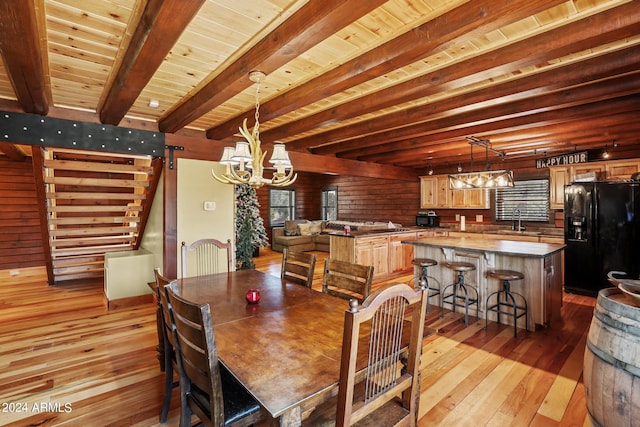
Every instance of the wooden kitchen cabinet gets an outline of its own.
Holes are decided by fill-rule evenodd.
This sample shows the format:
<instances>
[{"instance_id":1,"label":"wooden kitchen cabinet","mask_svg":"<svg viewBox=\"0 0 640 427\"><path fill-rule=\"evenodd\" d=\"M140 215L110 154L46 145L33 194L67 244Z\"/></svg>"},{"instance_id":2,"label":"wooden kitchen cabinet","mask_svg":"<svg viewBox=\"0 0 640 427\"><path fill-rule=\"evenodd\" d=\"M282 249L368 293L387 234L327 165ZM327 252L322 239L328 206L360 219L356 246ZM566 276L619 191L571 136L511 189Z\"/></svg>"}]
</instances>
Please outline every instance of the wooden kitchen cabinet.
<instances>
[{"instance_id":1,"label":"wooden kitchen cabinet","mask_svg":"<svg viewBox=\"0 0 640 427\"><path fill-rule=\"evenodd\" d=\"M570 183L570 174L569 167L565 166L549 167L549 178L550 200L550 209L564 209L564 186Z\"/></svg>"},{"instance_id":2,"label":"wooden kitchen cabinet","mask_svg":"<svg viewBox=\"0 0 640 427\"><path fill-rule=\"evenodd\" d=\"M488 194L488 190L482 189L450 190L448 175L435 175L433 176L424 176L420 177L421 191L421 209L432 209L436 208L449 209L453 208L460 209L490 209L490 204Z\"/></svg>"},{"instance_id":3,"label":"wooden kitchen cabinet","mask_svg":"<svg viewBox=\"0 0 640 427\"><path fill-rule=\"evenodd\" d=\"M598 179L604 179L606 167L605 166L605 162L592 162L590 163L586 163L574 165L570 167L571 177L570 175L571 181L575 179L576 175L581 175L586 173L590 173L594 172L598 174Z\"/></svg>"},{"instance_id":4,"label":"wooden kitchen cabinet","mask_svg":"<svg viewBox=\"0 0 640 427\"><path fill-rule=\"evenodd\" d=\"M447 175L436 175L436 207L441 208L450 208L452 201L453 197L452 190L449 189L449 181Z\"/></svg>"},{"instance_id":5,"label":"wooden kitchen cabinet","mask_svg":"<svg viewBox=\"0 0 640 427\"><path fill-rule=\"evenodd\" d=\"M412 241L416 239L416 232L395 232L391 231L382 235L378 234L349 235L335 234L330 236L330 258L365 265L372 265L374 269L374 282L383 280L393 276L410 272L412 268L411 260L413 259L413 246L402 244L403 240Z\"/></svg>"},{"instance_id":6,"label":"wooden kitchen cabinet","mask_svg":"<svg viewBox=\"0 0 640 427\"><path fill-rule=\"evenodd\" d=\"M365 265L374 265L374 280L386 277L389 273L389 240L387 236L383 237L359 238L354 239L356 243L355 250L355 263Z\"/></svg>"},{"instance_id":7,"label":"wooden kitchen cabinet","mask_svg":"<svg viewBox=\"0 0 640 427\"><path fill-rule=\"evenodd\" d=\"M605 166L605 170L606 178L614 180L617 179L630 179L631 175L640 171L640 161L635 159L631 160L616 161L606 162Z\"/></svg>"},{"instance_id":8,"label":"wooden kitchen cabinet","mask_svg":"<svg viewBox=\"0 0 640 427\"><path fill-rule=\"evenodd\" d=\"M389 236L389 270L391 274L405 272L409 270L414 256L413 246L411 245L401 243L402 241L413 240L417 239L415 232L407 235L402 234Z\"/></svg>"},{"instance_id":9,"label":"wooden kitchen cabinet","mask_svg":"<svg viewBox=\"0 0 640 427\"><path fill-rule=\"evenodd\" d=\"M436 180L434 176L421 176L420 179L421 199L420 203L421 209L430 209L436 207L437 187Z\"/></svg>"}]
</instances>

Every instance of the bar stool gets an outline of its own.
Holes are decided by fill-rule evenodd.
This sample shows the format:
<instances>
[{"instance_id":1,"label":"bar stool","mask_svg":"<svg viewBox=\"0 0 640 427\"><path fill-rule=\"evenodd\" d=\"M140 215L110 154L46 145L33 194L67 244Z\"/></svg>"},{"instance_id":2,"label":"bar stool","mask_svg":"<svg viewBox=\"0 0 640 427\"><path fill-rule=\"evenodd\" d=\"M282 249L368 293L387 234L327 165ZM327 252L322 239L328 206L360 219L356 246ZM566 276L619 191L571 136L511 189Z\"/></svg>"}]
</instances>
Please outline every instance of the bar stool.
<instances>
[{"instance_id":1,"label":"bar stool","mask_svg":"<svg viewBox=\"0 0 640 427\"><path fill-rule=\"evenodd\" d=\"M515 280L521 280L525 277L522 273L510 270L492 270L487 272L487 276L502 280L502 289L492 293L487 297L486 304L486 311L485 330L488 325L488 315L489 311L497 313L497 322L500 323L500 318L501 314L509 315L513 315L514 337L517 337L517 319L523 316L525 317L525 329L528 330L527 302L523 295L510 291L510 281ZM496 303L490 306L490 299L496 296ZM521 299L522 305L518 305L516 298Z\"/></svg>"},{"instance_id":2,"label":"bar stool","mask_svg":"<svg viewBox=\"0 0 640 427\"><path fill-rule=\"evenodd\" d=\"M472 271L476 269L475 264L464 262L445 262L444 266L457 272L457 282L454 283L447 286L442 290L441 301L441 312L444 308L445 302L452 305L452 311L455 312L458 305L465 307L465 326L468 326L468 322L469 306L476 304L476 318L478 314L478 292L475 287L465 284L464 277L464 272L468 271ZM475 297L470 299L469 290L473 290ZM447 294L448 288L453 288L451 293ZM464 304L458 304L458 300L464 300ZM462 291L464 295L458 295L458 291ZM450 299L452 301L446 301Z\"/></svg>"},{"instance_id":3,"label":"bar stool","mask_svg":"<svg viewBox=\"0 0 640 427\"><path fill-rule=\"evenodd\" d=\"M418 286L426 290L427 294L427 313L430 309L429 300L430 297L440 295L440 289L433 287L429 284L428 267L434 266L438 264L437 260L426 258L416 258L412 260L412 264L420 268L420 276L416 275L413 280L414 282L414 287ZM432 277L432 279L436 279Z\"/></svg>"}]
</instances>

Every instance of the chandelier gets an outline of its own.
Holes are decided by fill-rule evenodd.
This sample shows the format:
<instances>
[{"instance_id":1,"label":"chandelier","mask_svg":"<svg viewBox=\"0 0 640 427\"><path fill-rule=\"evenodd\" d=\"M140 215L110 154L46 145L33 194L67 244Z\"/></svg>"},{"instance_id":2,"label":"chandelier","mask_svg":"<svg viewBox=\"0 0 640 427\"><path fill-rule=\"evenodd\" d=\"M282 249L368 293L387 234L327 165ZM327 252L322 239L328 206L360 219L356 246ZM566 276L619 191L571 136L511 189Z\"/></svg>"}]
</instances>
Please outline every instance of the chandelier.
<instances>
[{"instance_id":1,"label":"chandelier","mask_svg":"<svg viewBox=\"0 0 640 427\"><path fill-rule=\"evenodd\" d=\"M249 75L250 80L256 84L255 123L251 133L247 127L247 119L245 118L239 130L245 140L237 142L235 147L225 147L220 161L226 168L225 172L219 177L212 169L212 176L218 181L225 184L248 184L256 188L268 185L279 187L288 186L297 179L297 174L293 174L293 167L286 149L285 144L274 144L273 153L269 161L275 169L271 179L263 178L264 165L263 166L267 151L262 152L259 134L259 111L260 105L259 96L260 84L266 75L260 71L251 71Z\"/></svg>"},{"instance_id":2,"label":"chandelier","mask_svg":"<svg viewBox=\"0 0 640 427\"><path fill-rule=\"evenodd\" d=\"M490 170L490 164L488 158L488 152L489 150L497 154L503 159L505 154L489 147L490 143L488 140L484 140L474 137L468 137L469 143L471 147L471 169L473 169L473 145L483 146L485 150L486 170L482 171L474 172L451 174L449 176L449 189L478 189L487 188L510 187L514 187L513 172L510 170Z\"/></svg>"}]
</instances>

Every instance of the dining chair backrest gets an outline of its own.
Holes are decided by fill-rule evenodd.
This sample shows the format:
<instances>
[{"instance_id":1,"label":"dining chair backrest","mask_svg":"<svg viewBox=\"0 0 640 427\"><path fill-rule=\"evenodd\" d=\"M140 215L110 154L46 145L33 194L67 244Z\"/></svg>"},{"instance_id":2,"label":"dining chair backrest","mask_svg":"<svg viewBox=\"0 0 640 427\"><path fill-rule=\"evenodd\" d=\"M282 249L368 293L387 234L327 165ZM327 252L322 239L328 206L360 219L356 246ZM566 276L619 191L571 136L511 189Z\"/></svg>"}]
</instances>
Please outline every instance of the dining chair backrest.
<instances>
[{"instance_id":1,"label":"dining chair backrest","mask_svg":"<svg viewBox=\"0 0 640 427\"><path fill-rule=\"evenodd\" d=\"M374 270L374 266L368 266L327 258L325 264L323 279L322 291L328 294L346 299L356 298L361 303L370 293Z\"/></svg>"},{"instance_id":2,"label":"dining chair backrest","mask_svg":"<svg viewBox=\"0 0 640 427\"><path fill-rule=\"evenodd\" d=\"M316 261L316 255L303 252L291 251L286 248L283 251L283 258L281 270L281 279L284 281L288 281L301 284L310 288L312 287L314 272Z\"/></svg>"},{"instance_id":3,"label":"dining chair backrest","mask_svg":"<svg viewBox=\"0 0 640 427\"><path fill-rule=\"evenodd\" d=\"M249 425L261 419L263 415L259 405L219 362L216 347L210 308L209 304L197 304L189 301L178 295L178 282L172 282L165 290L169 303L171 317L174 327L174 335L180 380L181 396L181 409L180 426L190 426L192 414L195 414L206 426Z\"/></svg>"},{"instance_id":4,"label":"dining chair backrest","mask_svg":"<svg viewBox=\"0 0 640 427\"><path fill-rule=\"evenodd\" d=\"M184 278L224 272L233 270L232 265L233 261L231 240L229 238L225 244L217 239L200 239L188 245L183 241L181 247L181 277Z\"/></svg>"},{"instance_id":5,"label":"dining chair backrest","mask_svg":"<svg viewBox=\"0 0 640 427\"><path fill-rule=\"evenodd\" d=\"M178 383L173 381L174 373L177 369L173 329L173 325L170 315L169 305L164 288L172 281L161 274L159 268L155 268L154 271L156 286L157 299L159 307L158 317L161 323L158 330L159 336L159 340L162 344L163 367L165 374L165 388L164 392L163 405L161 410L160 421L162 423L166 422L170 404L172 389L178 386Z\"/></svg>"},{"instance_id":6,"label":"dining chair backrest","mask_svg":"<svg viewBox=\"0 0 640 427\"><path fill-rule=\"evenodd\" d=\"M161 312L160 311L163 329L163 334L171 346L171 350L173 351L174 344L173 333L172 329L173 329L168 306L168 302L164 288L171 283L171 280L161 274L158 268L154 268L154 272L156 280L157 293L157 297L160 304Z\"/></svg>"},{"instance_id":7,"label":"dining chair backrest","mask_svg":"<svg viewBox=\"0 0 640 427\"><path fill-rule=\"evenodd\" d=\"M373 425L396 425L401 418L406 424L415 426L417 417L417 404L420 391L419 378L419 368L426 308L426 293L421 289L415 289L406 284L390 284L377 289L360 305L354 299L350 303L350 308L345 315L338 397L337 396L336 426L350 426L367 417L376 421ZM356 381L356 372L365 367L357 365L360 345L368 353L365 372L365 378L361 381ZM410 321L406 321L406 315L410 315Z\"/></svg>"}]
</instances>

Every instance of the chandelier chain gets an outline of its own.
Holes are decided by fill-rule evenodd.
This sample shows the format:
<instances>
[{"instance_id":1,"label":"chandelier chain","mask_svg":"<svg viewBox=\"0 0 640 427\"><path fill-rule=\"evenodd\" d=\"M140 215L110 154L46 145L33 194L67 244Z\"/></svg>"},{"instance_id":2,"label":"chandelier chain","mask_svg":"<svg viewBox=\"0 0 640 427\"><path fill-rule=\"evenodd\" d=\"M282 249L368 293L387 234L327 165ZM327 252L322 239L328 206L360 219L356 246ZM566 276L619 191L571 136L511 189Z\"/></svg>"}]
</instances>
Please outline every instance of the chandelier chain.
<instances>
[{"instance_id":1,"label":"chandelier chain","mask_svg":"<svg viewBox=\"0 0 640 427\"><path fill-rule=\"evenodd\" d=\"M259 79L257 80L256 91L255 113L254 115L255 119L254 130L255 135L257 140L259 140L259 119L260 97L260 90L261 80Z\"/></svg>"}]
</instances>

